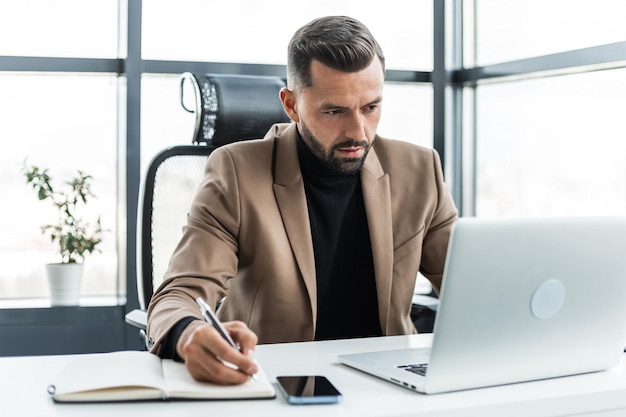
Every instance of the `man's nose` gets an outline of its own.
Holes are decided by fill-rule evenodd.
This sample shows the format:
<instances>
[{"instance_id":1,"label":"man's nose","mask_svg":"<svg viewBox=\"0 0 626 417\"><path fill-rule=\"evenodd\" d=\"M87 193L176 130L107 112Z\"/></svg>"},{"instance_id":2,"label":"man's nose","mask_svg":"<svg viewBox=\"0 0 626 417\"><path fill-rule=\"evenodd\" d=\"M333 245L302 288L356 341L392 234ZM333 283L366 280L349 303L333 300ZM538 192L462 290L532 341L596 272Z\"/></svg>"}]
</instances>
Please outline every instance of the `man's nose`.
<instances>
[{"instance_id":1,"label":"man's nose","mask_svg":"<svg viewBox=\"0 0 626 417\"><path fill-rule=\"evenodd\" d=\"M345 136L356 141L367 141L366 126L366 120L364 115L359 112L355 112L346 120L345 131Z\"/></svg>"}]
</instances>

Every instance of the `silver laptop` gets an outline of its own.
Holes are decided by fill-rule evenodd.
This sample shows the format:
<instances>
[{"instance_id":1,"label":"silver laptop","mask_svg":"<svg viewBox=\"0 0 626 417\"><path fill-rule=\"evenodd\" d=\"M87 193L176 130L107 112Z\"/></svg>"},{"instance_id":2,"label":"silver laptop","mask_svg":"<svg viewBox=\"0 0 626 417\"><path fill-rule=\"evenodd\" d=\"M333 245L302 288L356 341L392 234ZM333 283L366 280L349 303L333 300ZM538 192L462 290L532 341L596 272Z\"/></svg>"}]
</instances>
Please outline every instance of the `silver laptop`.
<instances>
[{"instance_id":1,"label":"silver laptop","mask_svg":"<svg viewBox=\"0 0 626 417\"><path fill-rule=\"evenodd\" d=\"M499 385L606 370L617 365L622 357L626 338L626 216L622 217L498 219L460 218L454 226L450 240L431 348L344 354L337 358L342 363L422 393L436 393Z\"/></svg>"}]
</instances>

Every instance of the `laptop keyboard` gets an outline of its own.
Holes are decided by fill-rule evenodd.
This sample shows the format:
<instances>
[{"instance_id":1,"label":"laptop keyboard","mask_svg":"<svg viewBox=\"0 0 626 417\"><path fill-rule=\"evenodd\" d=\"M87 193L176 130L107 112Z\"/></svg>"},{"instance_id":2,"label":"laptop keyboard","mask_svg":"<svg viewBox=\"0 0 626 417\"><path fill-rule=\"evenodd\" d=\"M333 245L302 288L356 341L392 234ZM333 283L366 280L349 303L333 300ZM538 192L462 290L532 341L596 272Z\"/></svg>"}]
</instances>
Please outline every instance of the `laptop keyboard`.
<instances>
[{"instance_id":1,"label":"laptop keyboard","mask_svg":"<svg viewBox=\"0 0 626 417\"><path fill-rule=\"evenodd\" d=\"M427 375L426 374L428 364L426 363L419 363L417 364L397 365L398 368L423 376Z\"/></svg>"}]
</instances>

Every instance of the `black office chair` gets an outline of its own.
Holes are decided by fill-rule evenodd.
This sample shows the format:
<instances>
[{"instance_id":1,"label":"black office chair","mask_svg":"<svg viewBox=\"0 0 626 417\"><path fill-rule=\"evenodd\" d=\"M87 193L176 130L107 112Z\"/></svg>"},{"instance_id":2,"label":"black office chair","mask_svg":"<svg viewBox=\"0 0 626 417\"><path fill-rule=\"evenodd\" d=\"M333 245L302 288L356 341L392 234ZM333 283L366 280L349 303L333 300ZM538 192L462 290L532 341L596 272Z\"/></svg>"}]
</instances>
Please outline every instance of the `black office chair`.
<instances>
[{"instance_id":1,"label":"black office chair","mask_svg":"<svg viewBox=\"0 0 626 417\"><path fill-rule=\"evenodd\" d=\"M152 159L141 187L138 215L137 283L140 308L126 314L126 322L138 328L143 345L147 347L146 329L147 321L147 308L154 291L161 283L174 249L182 235L182 228L186 221L186 217L197 188L203 178L207 158L214 149L225 144L237 141L263 137L272 124L289 120L283 109L278 96L279 90L286 85L284 80L278 77L204 74L183 73L181 77L181 104L184 109L195 114L195 126L191 145L174 146L161 151ZM185 103L185 92L190 91L185 87L192 87L194 107L190 109Z\"/></svg>"}]
</instances>

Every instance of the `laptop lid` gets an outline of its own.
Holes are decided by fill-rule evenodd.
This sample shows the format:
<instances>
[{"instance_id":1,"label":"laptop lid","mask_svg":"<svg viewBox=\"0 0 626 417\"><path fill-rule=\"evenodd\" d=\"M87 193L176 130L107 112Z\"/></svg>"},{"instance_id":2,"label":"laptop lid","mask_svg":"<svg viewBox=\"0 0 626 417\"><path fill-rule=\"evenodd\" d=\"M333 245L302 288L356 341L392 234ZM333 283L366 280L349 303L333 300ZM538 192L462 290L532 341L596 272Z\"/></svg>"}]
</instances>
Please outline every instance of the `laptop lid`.
<instances>
[{"instance_id":1,"label":"laptop lid","mask_svg":"<svg viewBox=\"0 0 626 417\"><path fill-rule=\"evenodd\" d=\"M432 393L506 384L604 370L617 365L621 359L626 338L626 217L580 217L572 218L483 219L479 218L460 218L455 225L451 235L427 372L421 388L419 382L408 382L418 391ZM366 371L370 368L377 368L371 373L391 380L391 376L382 375L381 364L369 358L344 357L340 361ZM389 372L397 382L399 361L409 360L397 352L390 355Z\"/></svg>"}]
</instances>

